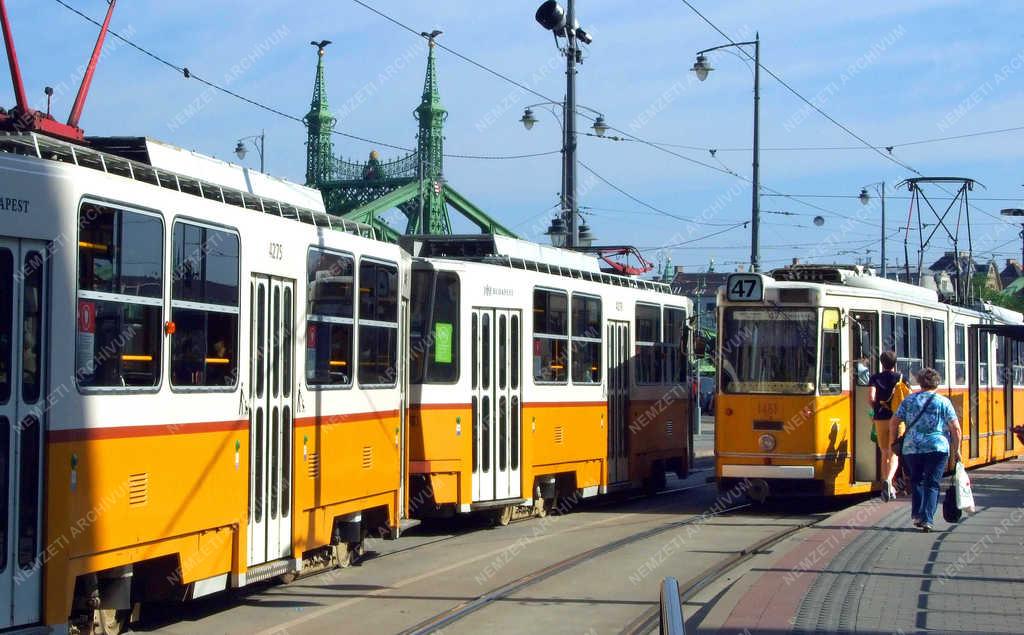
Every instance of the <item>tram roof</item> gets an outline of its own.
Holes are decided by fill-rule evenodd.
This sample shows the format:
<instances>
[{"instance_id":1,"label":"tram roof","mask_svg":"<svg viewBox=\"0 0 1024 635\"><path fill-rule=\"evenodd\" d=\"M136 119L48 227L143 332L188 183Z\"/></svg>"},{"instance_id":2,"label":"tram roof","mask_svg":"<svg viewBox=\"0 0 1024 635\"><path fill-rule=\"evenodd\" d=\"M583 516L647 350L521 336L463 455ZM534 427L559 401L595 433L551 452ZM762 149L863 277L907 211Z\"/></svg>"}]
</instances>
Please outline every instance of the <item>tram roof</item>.
<instances>
[{"instance_id":1,"label":"tram roof","mask_svg":"<svg viewBox=\"0 0 1024 635\"><path fill-rule=\"evenodd\" d=\"M461 261L482 263L592 281L615 286L648 290L677 295L667 283L605 272L600 269L596 257L588 254L554 247L514 238L489 234L469 234L444 236L421 235L400 237L400 245L414 257L429 258L444 258Z\"/></svg>"},{"instance_id":2,"label":"tram roof","mask_svg":"<svg viewBox=\"0 0 1024 635\"><path fill-rule=\"evenodd\" d=\"M186 194L310 224L373 238L375 234L371 226L326 214L320 191L145 137L90 137L86 146L30 132L0 132L0 153L8 153L75 165L177 191Z\"/></svg>"}]
</instances>

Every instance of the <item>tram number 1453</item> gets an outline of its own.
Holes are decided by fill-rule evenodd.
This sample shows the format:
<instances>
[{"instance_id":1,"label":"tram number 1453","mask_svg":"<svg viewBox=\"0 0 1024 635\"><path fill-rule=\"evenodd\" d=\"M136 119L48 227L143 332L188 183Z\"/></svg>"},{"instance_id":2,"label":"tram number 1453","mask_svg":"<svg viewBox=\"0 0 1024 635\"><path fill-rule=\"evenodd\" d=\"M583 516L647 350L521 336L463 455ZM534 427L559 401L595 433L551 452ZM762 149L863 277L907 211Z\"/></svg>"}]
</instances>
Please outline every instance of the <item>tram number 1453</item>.
<instances>
[{"instance_id":1,"label":"tram number 1453","mask_svg":"<svg viewBox=\"0 0 1024 635\"><path fill-rule=\"evenodd\" d=\"M727 284L727 301L734 301L757 302L763 300L763 283L760 275L754 274L733 274L729 276Z\"/></svg>"}]
</instances>

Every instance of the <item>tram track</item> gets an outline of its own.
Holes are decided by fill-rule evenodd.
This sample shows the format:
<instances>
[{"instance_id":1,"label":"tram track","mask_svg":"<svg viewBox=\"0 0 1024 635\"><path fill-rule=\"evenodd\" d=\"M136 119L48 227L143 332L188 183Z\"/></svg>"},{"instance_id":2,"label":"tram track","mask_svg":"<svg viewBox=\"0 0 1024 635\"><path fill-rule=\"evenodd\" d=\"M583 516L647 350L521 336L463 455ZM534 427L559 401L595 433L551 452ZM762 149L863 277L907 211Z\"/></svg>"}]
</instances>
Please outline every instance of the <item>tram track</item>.
<instances>
[{"instance_id":1,"label":"tram track","mask_svg":"<svg viewBox=\"0 0 1024 635\"><path fill-rule=\"evenodd\" d=\"M823 522L829 516L824 516L815 520L788 527L762 539L750 546L740 550L723 560L708 567L679 586L679 602L684 604L705 588L751 558L798 532ZM655 603L623 628L619 635L645 635L658 629L660 618L660 605Z\"/></svg>"},{"instance_id":2,"label":"tram track","mask_svg":"<svg viewBox=\"0 0 1024 635\"><path fill-rule=\"evenodd\" d=\"M695 484L665 489L652 493L643 493L631 492L621 497L605 495L602 500L589 505L589 509L601 509L617 505L627 504L639 500L645 500L709 487L712 483L706 482L701 482ZM479 530L483 527L472 527L465 530L446 535L414 545L404 547L384 553L376 553L370 558L361 561L365 562L386 558L432 546L458 538L467 533ZM537 515L514 520L509 524L514 525L540 519ZM713 467L690 470L690 474L702 472L713 471ZM316 572L309 577L331 572L331 569Z\"/></svg>"},{"instance_id":3,"label":"tram track","mask_svg":"<svg viewBox=\"0 0 1024 635\"><path fill-rule=\"evenodd\" d=\"M706 520L709 516L698 514L685 519L662 525L589 549L527 574L424 620L406 630L401 631L402 635L423 635L436 632L524 589L535 585L554 576L565 572L595 557L603 556L661 534ZM724 508L713 515L716 517L751 507L749 503ZM664 490L658 493L673 493L706 487L706 483L670 490Z\"/></svg>"}]
</instances>

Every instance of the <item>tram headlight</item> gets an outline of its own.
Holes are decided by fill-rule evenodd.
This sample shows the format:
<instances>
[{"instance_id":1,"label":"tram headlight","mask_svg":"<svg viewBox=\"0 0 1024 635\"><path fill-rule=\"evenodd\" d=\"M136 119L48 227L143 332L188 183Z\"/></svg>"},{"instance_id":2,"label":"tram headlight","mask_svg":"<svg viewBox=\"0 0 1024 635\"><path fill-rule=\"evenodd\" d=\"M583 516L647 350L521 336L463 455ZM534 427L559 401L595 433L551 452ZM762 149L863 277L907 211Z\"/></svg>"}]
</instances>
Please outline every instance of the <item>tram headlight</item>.
<instances>
[{"instance_id":1,"label":"tram headlight","mask_svg":"<svg viewBox=\"0 0 1024 635\"><path fill-rule=\"evenodd\" d=\"M777 443L776 438L771 434L761 434L758 440L759 447L762 451L769 452L773 451L776 447Z\"/></svg>"}]
</instances>

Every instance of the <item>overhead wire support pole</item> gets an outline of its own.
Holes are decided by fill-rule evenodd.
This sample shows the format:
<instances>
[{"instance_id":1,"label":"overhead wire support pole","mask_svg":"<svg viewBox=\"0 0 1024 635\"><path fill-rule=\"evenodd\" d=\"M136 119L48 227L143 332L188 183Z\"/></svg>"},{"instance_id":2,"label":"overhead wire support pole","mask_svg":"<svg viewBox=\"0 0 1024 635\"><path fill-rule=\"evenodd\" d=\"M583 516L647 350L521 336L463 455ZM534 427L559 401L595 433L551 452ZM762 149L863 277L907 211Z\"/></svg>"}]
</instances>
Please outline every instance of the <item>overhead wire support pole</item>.
<instances>
[{"instance_id":1,"label":"overhead wire support pole","mask_svg":"<svg viewBox=\"0 0 1024 635\"><path fill-rule=\"evenodd\" d=\"M702 82L713 68L707 61L704 54L718 50L730 48L754 47L754 89L752 166L751 235L751 245L750 268L755 272L760 270L759 246L760 184L759 156L760 152L759 131L760 71L761 70L759 33L756 32L754 41L735 42L704 49L697 52L697 59L692 69ZM748 57L750 53L744 52Z\"/></svg>"},{"instance_id":2,"label":"overhead wire support pole","mask_svg":"<svg viewBox=\"0 0 1024 635\"><path fill-rule=\"evenodd\" d=\"M576 60L578 52L575 28L575 0L567 0L566 35L567 42L566 53L566 92L564 120L565 180L565 196L568 208L567 247L571 249L577 247L579 238L577 221L576 172L576 101L575 90Z\"/></svg>"}]
</instances>

